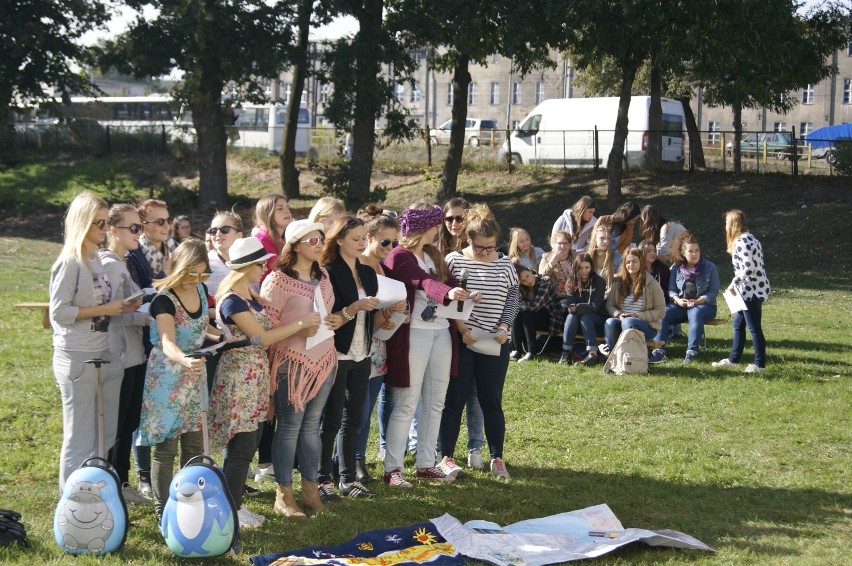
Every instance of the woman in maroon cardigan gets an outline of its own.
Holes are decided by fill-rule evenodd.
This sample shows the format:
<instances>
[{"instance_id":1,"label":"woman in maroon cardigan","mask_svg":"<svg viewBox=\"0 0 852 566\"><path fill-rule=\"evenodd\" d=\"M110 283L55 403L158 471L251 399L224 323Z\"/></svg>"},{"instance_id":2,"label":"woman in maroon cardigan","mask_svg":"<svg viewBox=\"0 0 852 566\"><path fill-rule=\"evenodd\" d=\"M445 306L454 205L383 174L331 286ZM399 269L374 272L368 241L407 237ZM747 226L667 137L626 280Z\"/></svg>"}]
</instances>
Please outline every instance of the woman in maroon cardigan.
<instances>
[{"instance_id":1,"label":"woman in maroon cardigan","mask_svg":"<svg viewBox=\"0 0 852 566\"><path fill-rule=\"evenodd\" d=\"M402 472L408 432L417 403L423 403L418 423L416 467L416 479L446 481L454 479L436 468L436 445L449 377L456 371L458 335L445 318L436 316L437 305L466 299L469 295L448 272L446 265L434 242L443 221L442 208L424 203L417 203L403 212L399 220L401 233L400 246L392 250L383 262L386 275L406 284L408 306L411 310L410 324L402 325L387 341L388 373L385 380L393 407L386 432L385 483L392 487L411 487Z\"/></svg>"}]
</instances>

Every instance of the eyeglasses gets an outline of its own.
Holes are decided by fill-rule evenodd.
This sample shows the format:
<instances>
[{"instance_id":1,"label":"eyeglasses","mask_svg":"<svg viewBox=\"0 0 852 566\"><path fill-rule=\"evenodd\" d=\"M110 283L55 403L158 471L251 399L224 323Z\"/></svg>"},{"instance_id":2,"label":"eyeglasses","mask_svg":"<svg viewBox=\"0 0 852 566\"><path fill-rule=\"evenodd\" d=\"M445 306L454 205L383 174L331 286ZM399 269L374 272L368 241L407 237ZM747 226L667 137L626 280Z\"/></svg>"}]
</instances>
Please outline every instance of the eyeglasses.
<instances>
[{"instance_id":1,"label":"eyeglasses","mask_svg":"<svg viewBox=\"0 0 852 566\"><path fill-rule=\"evenodd\" d=\"M196 278L199 282L203 282L207 280L211 276L212 272L205 272L199 273L188 270L185 275L190 278Z\"/></svg>"},{"instance_id":2,"label":"eyeglasses","mask_svg":"<svg viewBox=\"0 0 852 566\"><path fill-rule=\"evenodd\" d=\"M238 231L236 227L226 225L218 227L212 227L207 230L206 233L212 236L214 236L219 232L226 235L230 233L232 229L233 230Z\"/></svg>"},{"instance_id":3,"label":"eyeglasses","mask_svg":"<svg viewBox=\"0 0 852 566\"><path fill-rule=\"evenodd\" d=\"M382 214L389 217L394 219L398 218L398 214L396 211L384 209L382 212Z\"/></svg>"},{"instance_id":4,"label":"eyeglasses","mask_svg":"<svg viewBox=\"0 0 852 566\"><path fill-rule=\"evenodd\" d=\"M317 247L324 242L324 238L320 236L314 236L304 240L300 241L300 243L304 243L311 247Z\"/></svg>"},{"instance_id":5,"label":"eyeglasses","mask_svg":"<svg viewBox=\"0 0 852 566\"><path fill-rule=\"evenodd\" d=\"M481 246L474 243L472 246L475 252L480 253L485 252L490 253L496 250L496 245L492 246Z\"/></svg>"},{"instance_id":6,"label":"eyeglasses","mask_svg":"<svg viewBox=\"0 0 852 566\"><path fill-rule=\"evenodd\" d=\"M557 246L563 246L568 245L571 243L567 241L559 241L554 243Z\"/></svg>"},{"instance_id":7,"label":"eyeglasses","mask_svg":"<svg viewBox=\"0 0 852 566\"><path fill-rule=\"evenodd\" d=\"M143 221L143 224L155 224L160 227L171 223L171 219L172 218L169 217L165 218L157 219L155 220Z\"/></svg>"},{"instance_id":8,"label":"eyeglasses","mask_svg":"<svg viewBox=\"0 0 852 566\"><path fill-rule=\"evenodd\" d=\"M143 227L141 224L133 223L129 226L114 226L115 228L120 229L124 229L129 230L133 235L137 234L142 231Z\"/></svg>"},{"instance_id":9,"label":"eyeglasses","mask_svg":"<svg viewBox=\"0 0 852 566\"><path fill-rule=\"evenodd\" d=\"M379 241L379 243L381 247L388 247L389 245L393 247L394 249L399 244L398 240L383 239Z\"/></svg>"},{"instance_id":10,"label":"eyeglasses","mask_svg":"<svg viewBox=\"0 0 852 566\"><path fill-rule=\"evenodd\" d=\"M101 219L96 221L92 222L92 225L97 226L99 230L105 230L108 224L108 220L104 219Z\"/></svg>"},{"instance_id":11,"label":"eyeglasses","mask_svg":"<svg viewBox=\"0 0 852 566\"><path fill-rule=\"evenodd\" d=\"M454 222L462 224L464 217L460 215L455 215L457 216L448 216L444 218L444 221L449 224L451 224Z\"/></svg>"}]
</instances>

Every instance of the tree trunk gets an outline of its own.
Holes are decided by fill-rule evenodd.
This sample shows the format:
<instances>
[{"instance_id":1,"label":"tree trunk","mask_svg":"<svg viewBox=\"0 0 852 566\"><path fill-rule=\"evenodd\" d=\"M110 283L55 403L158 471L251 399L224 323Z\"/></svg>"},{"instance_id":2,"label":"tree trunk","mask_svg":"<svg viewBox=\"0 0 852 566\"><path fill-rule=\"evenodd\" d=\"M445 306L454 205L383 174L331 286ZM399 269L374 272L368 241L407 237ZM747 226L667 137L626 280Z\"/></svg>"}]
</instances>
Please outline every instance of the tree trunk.
<instances>
[{"instance_id":1,"label":"tree trunk","mask_svg":"<svg viewBox=\"0 0 852 566\"><path fill-rule=\"evenodd\" d=\"M280 164L281 182L282 191L287 199L300 198L299 172L295 166L296 152L295 148L301 97L304 88L308 66L309 33L311 16L313 9L313 0L303 0L299 6L298 23L297 55L292 68L292 74L293 80L287 110L287 115L284 129L281 156L279 160Z\"/></svg>"},{"instance_id":2,"label":"tree trunk","mask_svg":"<svg viewBox=\"0 0 852 566\"><path fill-rule=\"evenodd\" d=\"M199 181L199 208L206 210L213 210L227 207L227 179L226 158L227 138L224 125L224 118L221 103L221 94L224 84L205 84L200 86L198 93L192 97L189 102L193 115L193 122L197 134Z\"/></svg>"},{"instance_id":3,"label":"tree trunk","mask_svg":"<svg viewBox=\"0 0 852 566\"><path fill-rule=\"evenodd\" d=\"M376 139L375 124L378 115L378 111L375 94L379 89L377 78L381 72L381 68L375 58L369 56L372 52L368 46L380 45L382 14L384 2L380 0L372 0L364 3L364 9L358 12L359 30L355 40L362 43L357 52L355 67L353 71L356 75L356 90L354 100L354 116L352 128L352 156L350 164L350 186L349 196L351 203L360 205L369 199L371 177Z\"/></svg>"},{"instance_id":4,"label":"tree trunk","mask_svg":"<svg viewBox=\"0 0 852 566\"><path fill-rule=\"evenodd\" d=\"M683 108L686 125L689 141L689 147L690 157L694 166L704 168L706 167L706 163L700 136L700 132L693 112L691 108L689 97L684 97L679 99Z\"/></svg>"},{"instance_id":5,"label":"tree trunk","mask_svg":"<svg viewBox=\"0 0 852 566\"><path fill-rule=\"evenodd\" d=\"M741 172L741 148L742 126L742 104L738 102L732 105L733 115L734 137L732 141L733 168L734 172Z\"/></svg>"},{"instance_id":6,"label":"tree trunk","mask_svg":"<svg viewBox=\"0 0 852 566\"><path fill-rule=\"evenodd\" d=\"M607 161L607 199L610 207L615 208L621 201L623 197L621 188L623 173L624 150L628 129L628 112L631 99L631 92L636 73L643 58L636 55L628 55L622 64L622 77L618 111L612 148Z\"/></svg>"},{"instance_id":7,"label":"tree trunk","mask_svg":"<svg viewBox=\"0 0 852 566\"><path fill-rule=\"evenodd\" d=\"M457 180L465 146L465 130L468 105L468 88L472 79L469 70L469 57L465 54L459 54L456 59L453 77L453 103L451 115L453 121L450 136L448 154L446 158L438 196L440 200L445 201L457 194Z\"/></svg>"},{"instance_id":8,"label":"tree trunk","mask_svg":"<svg viewBox=\"0 0 852 566\"><path fill-rule=\"evenodd\" d=\"M662 135L663 121L661 101L662 85L661 75L659 67L655 62L652 62L650 76L650 92L649 125L647 152L647 161L649 168L655 171L661 170L662 162Z\"/></svg>"}]
</instances>

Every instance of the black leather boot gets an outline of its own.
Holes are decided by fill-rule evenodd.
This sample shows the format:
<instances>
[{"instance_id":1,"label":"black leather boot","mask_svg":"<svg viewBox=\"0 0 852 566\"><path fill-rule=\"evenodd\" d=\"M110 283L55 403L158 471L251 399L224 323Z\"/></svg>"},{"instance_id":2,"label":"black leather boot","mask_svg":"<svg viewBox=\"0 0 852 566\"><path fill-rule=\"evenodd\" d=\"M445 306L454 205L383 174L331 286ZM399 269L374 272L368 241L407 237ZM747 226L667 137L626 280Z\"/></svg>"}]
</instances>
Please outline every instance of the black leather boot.
<instances>
[{"instance_id":1,"label":"black leather boot","mask_svg":"<svg viewBox=\"0 0 852 566\"><path fill-rule=\"evenodd\" d=\"M375 479L371 477L365 464L364 460L356 460L356 480L365 485L371 483L375 481Z\"/></svg>"}]
</instances>

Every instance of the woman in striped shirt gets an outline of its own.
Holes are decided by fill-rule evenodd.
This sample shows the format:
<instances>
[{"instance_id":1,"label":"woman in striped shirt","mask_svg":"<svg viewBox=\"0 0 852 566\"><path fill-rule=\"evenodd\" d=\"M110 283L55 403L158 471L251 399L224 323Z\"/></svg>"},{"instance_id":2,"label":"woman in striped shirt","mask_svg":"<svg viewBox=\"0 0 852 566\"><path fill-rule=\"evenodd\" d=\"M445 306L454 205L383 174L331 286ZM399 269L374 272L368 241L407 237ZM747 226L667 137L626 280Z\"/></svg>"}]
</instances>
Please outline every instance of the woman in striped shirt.
<instances>
[{"instance_id":1,"label":"woman in striped shirt","mask_svg":"<svg viewBox=\"0 0 852 566\"><path fill-rule=\"evenodd\" d=\"M485 419L485 429L491 455L491 472L499 479L508 479L509 475L502 458L505 433L505 419L502 407L502 395L509 359L509 330L518 313L519 307L518 277L511 260L495 251L501 229L487 205L475 205L465 214L465 229L470 245L460 252L452 252L445 258L450 272L458 280L467 280L466 288L474 293L479 292L472 313L467 321L455 320L464 342L459 349L458 377L449 386L441 425L442 469L454 466L453 456L460 428L461 415L472 383L476 384L479 400ZM499 344L498 355L482 353L476 342L494 340Z\"/></svg>"}]
</instances>

